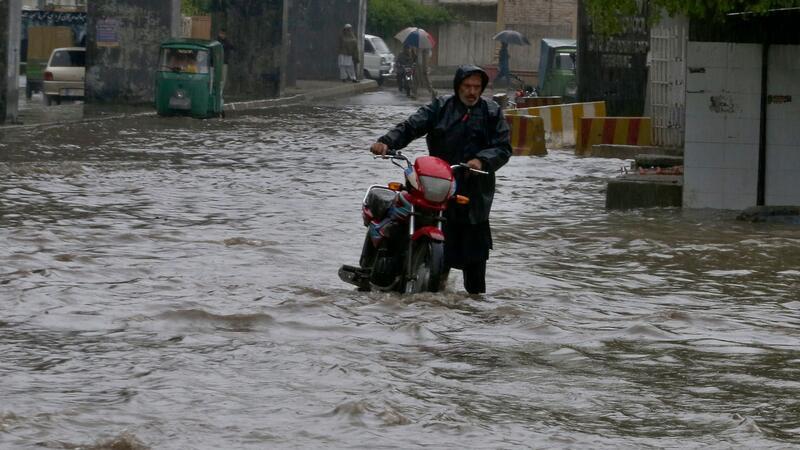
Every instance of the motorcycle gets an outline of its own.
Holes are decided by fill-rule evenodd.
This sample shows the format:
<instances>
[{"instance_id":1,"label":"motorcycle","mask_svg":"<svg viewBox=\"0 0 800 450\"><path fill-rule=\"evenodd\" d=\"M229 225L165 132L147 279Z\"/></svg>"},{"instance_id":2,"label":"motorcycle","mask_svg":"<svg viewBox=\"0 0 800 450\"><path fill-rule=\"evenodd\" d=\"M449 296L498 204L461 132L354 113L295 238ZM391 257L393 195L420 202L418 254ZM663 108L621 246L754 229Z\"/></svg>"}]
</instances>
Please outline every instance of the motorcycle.
<instances>
[{"instance_id":1,"label":"motorcycle","mask_svg":"<svg viewBox=\"0 0 800 450\"><path fill-rule=\"evenodd\" d=\"M511 77L515 82L517 84L517 88L509 95L509 102L512 108L516 106L519 102L518 99L526 98L531 97L538 97L539 95L538 89L537 87L526 84L524 80L523 80L517 76L512 74Z\"/></svg>"},{"instance_id":2,"label":"motorcycle","mask_svg":"<svg viewBox=\"0 0 800 450\"><path fill-rule=\"evenodd\" d=\"M413 65L404 66L403 71L401 78L401 91L405 92L408 97L411 97L415 81L415 65L411 64Z\"/></svg>"},{"instance_id":3,"label":"motorcycle","mask_svg":"<svg viewBox=\"0 0 800 450\"><path fill-rule=\"evenodd\" d=\"M394 182L383 185L369 186L362 203L362 218L367 230L358 266L342 265L338 273L342 280L355 285L362 291L378 290L405 293L438 292L445 277L444 254L445 235L443 231L444 213L452 201L465 206L470 201L466 196L456 195L456 170L466 170L480 174L488 173L470 167L465 164L451 165L438 157L428 156L418 157L413 163L398 150L383 157L402 169L405 176L405 183Z\"/></svg>"}]
</instances>

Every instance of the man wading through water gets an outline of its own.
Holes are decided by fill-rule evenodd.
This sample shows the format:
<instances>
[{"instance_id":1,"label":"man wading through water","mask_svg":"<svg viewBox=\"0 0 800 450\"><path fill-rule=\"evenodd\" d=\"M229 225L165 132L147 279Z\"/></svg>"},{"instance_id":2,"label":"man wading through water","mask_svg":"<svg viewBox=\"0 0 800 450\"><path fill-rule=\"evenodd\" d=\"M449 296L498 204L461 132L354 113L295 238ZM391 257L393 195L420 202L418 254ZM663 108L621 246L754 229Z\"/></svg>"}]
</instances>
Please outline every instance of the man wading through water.
<instances>
[{"instance_id":1,"label":"man wading through water","mask_svg":"<svg viewBox=\"0 0 800 450\"><path fill-rule=\"evenodd\" d=\"M440 96L391 130L370 147L373 154L385 155L389 149L402 149L415 139L425 135L430 155L441 158L453 165L465 162L471 168L490 172L486 175L473 174L468 171L456 171L457 193L469 197L471 201L466 205L451 204L446 211L445 234L445 258L446 274L450 268L462 269L464 277L464 286L469 294L484 293L486 264L492 244L489 216L495 190L495 172L507 162L513 152L509 142L509 128L498 105L494 102L483 99L481 95L488 83L488 76L480 67L467 65L459 67L454 78L455 95Z\"/></svg>"}]
</instances>

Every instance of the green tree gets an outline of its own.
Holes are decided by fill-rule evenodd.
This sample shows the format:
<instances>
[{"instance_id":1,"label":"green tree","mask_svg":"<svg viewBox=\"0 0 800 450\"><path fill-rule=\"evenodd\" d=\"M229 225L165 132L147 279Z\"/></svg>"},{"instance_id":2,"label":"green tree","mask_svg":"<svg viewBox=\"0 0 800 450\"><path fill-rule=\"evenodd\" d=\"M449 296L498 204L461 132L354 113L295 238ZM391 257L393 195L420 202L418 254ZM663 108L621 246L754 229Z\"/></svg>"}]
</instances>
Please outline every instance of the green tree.
<instances>
[{"instance_id":1,"label":"green tree","mask_svg":"<svg viewBox=\"0 0 800 450\"><path fill-rule=\"evenodd\" d=\"M437 6L427 6L413 0L368 0L367 33L378 35L386 39L391 37L404 28L414 26L426 29L431 29L441 24L451 23L456 19L447 9Z\"/></svg>"},{"instance_id":2,"label":"green tree","mask_svg":"<svg viewBox=\"0 0 800 450\"><path fill-rule=\"evenodd\" d=\"M181 0L181 12L183 15L190 16L205 15L211 12L211 0Z\"/></svg>"},{"instance_id":3,"label":"green tree","mask_svg":"<svg viewBox=\"0 0 800 450\"><path fill-rule=\"evenodd\" d=\"M640 9L639 1L649 1L649 8L651 21L657 20L663 11L670 15L684 15L691 18L708 19L722 19L727 14L737 12L750 12L758 14L765 14L768 10L785 7L798 6L798 0L585 0L587 11L592 20L594 30L600 33L611 34L621 30L621 18L632 15Z\"/></svg>"}]
</instances>

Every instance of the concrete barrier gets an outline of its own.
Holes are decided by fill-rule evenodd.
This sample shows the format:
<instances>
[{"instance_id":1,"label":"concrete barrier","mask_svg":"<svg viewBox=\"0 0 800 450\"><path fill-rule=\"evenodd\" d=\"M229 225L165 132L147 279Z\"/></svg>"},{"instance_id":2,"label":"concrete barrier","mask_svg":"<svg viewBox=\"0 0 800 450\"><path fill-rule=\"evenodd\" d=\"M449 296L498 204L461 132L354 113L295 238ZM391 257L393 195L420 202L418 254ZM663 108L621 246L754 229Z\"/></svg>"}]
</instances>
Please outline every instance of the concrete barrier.
<instances>
[{"instance_id":1,"label":"concrete barrier","mask_svg":"<svg viewBox=\"0 0 800 450\"><path fill-rule=\"evenodd\" d=\"M590 117L581 119L579 127L578 140L575 151L576 155L583 156L589 154L593 145L602 144L617 144L646 146L651 145L651 119L647 117Z\"/></svg>"},{"instance_id":2,"label":"concrete barrier","mask_svg":"<svg viewBox=\"0 0 800 450\"><path fill-rule=\"evenodd\" d=\"M683 177L667 175L625 175L608 181L606 193L606 209L626 209L660 207L682 207Z\"/></svg>"},{"instance_id":3,"label":"concrete barrier","mask_svg":"<svg viewBox=\"0 0 800 450\"><path fill-rule=\"evenodd\" d=\"M506 115L530 115L543 117L546 143L552 147L570 147L576 145L577 131L580 126L580 121L585 117L602 117L606 115L606 106L604 101L595 102L577 103L526 108L510 109L506 111Z\"/></svg>"},{"instance_id":4,"label":"concrete barrier","mask_svg":"<svg viewBox=\"0 0 800 450\"><path fill-rule=\"evenodd\" d=\"M511 115L505 117L511 129L511 144L514 156L542 156L547 155L545 140L544 126L542 118L537 116L519 115Z\"/></svg>"}]
</instances>

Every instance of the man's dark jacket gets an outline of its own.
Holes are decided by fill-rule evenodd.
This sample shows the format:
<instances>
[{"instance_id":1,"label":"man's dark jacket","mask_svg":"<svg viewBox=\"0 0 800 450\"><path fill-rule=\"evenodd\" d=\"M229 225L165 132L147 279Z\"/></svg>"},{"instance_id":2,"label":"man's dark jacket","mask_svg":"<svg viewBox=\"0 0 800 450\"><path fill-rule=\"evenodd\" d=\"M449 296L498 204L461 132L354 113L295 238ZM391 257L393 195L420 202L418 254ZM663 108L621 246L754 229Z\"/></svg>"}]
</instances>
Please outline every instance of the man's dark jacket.
<instances>
[{"instance_id":1,"label":"man's dark jacket","mask_svg":"<svg viewBox=\"0 0 800 450\"><path fill-rule=\"evenodd\" d=\"M415 139L425 135L430 155L440 157L452 165L468 161L474 158L481 160L488 175L468 174L464 171L458 171L458 193L470 197L470 204L466 207L451 207L448 211L448 220L452 222L479 224L487 223L495 191L495 172L507 162L513 152L509 142L509 128L498 105L493 101L488 101L482 98L472 107L465 106L458 97L458 87L465 78L476 73L482 76L482 91L488 83L488 76L480 67L467 65L459 68L454 79L455 95L441 96L428 105L422 107L414 114L377 140L394 149L402 149Z\"/></svg>"}]
</instances>

